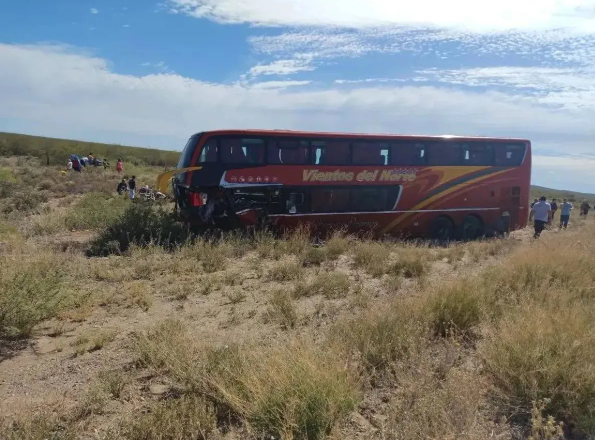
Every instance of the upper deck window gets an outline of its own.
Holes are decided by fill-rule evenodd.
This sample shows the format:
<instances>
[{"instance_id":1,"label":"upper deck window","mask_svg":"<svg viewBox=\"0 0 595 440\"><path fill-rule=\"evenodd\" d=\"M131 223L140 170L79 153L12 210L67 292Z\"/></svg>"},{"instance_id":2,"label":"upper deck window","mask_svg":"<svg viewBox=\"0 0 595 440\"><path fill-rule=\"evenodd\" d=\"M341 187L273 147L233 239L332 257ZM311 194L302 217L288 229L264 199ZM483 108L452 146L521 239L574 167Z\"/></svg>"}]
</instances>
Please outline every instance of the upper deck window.
<instances>
[{"instance_id":1,"label":"upper deck window","mask_svg":"<svg viewBox=\"0 0 595 440\"><path fill-rule=\"evenodd\" d=\"M264 163L264 142L262 139L240 138L225 138L220 141L221 159L222 163L239 164L256 165Z\"/></svg>"},{"instance_id":2,"label":"upper deck window","mask_svg":"<svg viewBox=\"0 0 595 440\"><path fill-rule=\"evenodd\" d=\"M464 144L462 148L463 154L463 165L474 166L489 166L494 164L494 150L492 145L487 143L470 143L468 144Z\"/></svg>"},{"instance_id":3,"label":"upper deck window","mask_svg":"<svg viewBox=\"0 0 595 440\"><path fill-rule=\"evenodd\" d=\"M373 142L358 142L354 142L352 148L352 165L375 165L379 166L384 165L388 165L389 155L389 146L387 143Z\"/></svg>"},{"instance_id":4,"label":"upper deck window","mask_svg":"<svg viewBox=\"0 0 595 440\"><path fill-rule=\"evenodd\" d=\"M495 152L495 160L494 162L496 166L520 166L523 162L525 156L526 150L526 145L520 144L498 144L494 146Z\"/></svg>"},{"instance_id":5,"label":"upper deck window","mask_svg":"<svg viewBox=\"0 0 595 440\"><path fill-rule=\"evenodd\" d=\"M217 146L217 141L212 138L206 141L202 148L198 161L201 163L212 163L217 162L218 151Z\"/></svg>"},{"instance_id":6,"label":"upper deck window","mask_svg":"<svg viewBox=\"0 0 595 440\"><path fill-rule=\"evenodd\" d=\"M270 140L268 143L268 163L273 165L278 164L308 164L308 141L303 141L290 139L288 140Z\"/></svg>"},{"instance_id":7,"label":"upper deck window","mask_svg":"<svg viewBox=\"0 0 595 440\"><path fill-rule=\"evenodd\" d=\"M409 142L400 142L392 145L391 150L391 165L406 166L417 166L424 165L427 160L427 148L425 143L419 142Z\"/></svg>"},{"instance_id":8,"label":"upper deck window","mask_svg":"<svg viewBox=\"0 0 595 440\"><path fill-rule=\"evenodd\" d=\"M349 143L340 141L331 140L327 141L311 141L312 155L312 160L315 165L344 165L349 164L350 159L349 148Z\"/></svg>"}]
</instances>

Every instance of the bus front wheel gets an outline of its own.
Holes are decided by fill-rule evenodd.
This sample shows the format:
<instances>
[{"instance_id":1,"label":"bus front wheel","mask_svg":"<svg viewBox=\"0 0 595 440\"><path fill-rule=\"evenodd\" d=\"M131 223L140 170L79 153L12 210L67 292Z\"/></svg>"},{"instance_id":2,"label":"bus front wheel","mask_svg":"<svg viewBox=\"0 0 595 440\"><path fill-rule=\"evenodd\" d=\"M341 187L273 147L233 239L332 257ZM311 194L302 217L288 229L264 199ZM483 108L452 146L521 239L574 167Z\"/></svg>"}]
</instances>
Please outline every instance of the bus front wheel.
<instances>
[{"instance_id":1,"label":"bus front wheel","mask_svg":"<svg viewBox=\"0 0 595 440\"><path fill-rule=\"evenodd\" d=\"M453 233L454 227L452 222L449 218L445 217L438 217L432 221L430 232L431 238L437 240L442 240L447 241L453 238Z\"/></svg>"}]
</instances>

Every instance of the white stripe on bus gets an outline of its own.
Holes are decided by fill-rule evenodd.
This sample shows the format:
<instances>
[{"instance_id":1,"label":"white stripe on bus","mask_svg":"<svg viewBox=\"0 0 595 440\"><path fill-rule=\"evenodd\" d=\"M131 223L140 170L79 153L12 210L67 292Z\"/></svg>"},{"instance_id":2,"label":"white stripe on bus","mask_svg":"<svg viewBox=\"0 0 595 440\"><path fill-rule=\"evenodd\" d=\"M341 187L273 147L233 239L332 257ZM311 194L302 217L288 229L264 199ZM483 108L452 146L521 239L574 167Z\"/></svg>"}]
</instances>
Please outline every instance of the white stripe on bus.
<instances>
[{"instance_id":1,"label":"white stripe on bus","mask_svg":"<svg viewBox=\"0 0 595 440\"><path fill-rule=\"evenodd\" d=\"M335 215L347 215L370 214L384 214L407 213L420 213L451 212L474 211L487 211L498 210L502 209L497 207L495 208L459 208L447 209L425 210L412 210L390 211L373 211L345 212L323 213L307 213L285 214L274 214L268 216L270 217L289 217L300 216Z\"/></svg>"}]
</instances>

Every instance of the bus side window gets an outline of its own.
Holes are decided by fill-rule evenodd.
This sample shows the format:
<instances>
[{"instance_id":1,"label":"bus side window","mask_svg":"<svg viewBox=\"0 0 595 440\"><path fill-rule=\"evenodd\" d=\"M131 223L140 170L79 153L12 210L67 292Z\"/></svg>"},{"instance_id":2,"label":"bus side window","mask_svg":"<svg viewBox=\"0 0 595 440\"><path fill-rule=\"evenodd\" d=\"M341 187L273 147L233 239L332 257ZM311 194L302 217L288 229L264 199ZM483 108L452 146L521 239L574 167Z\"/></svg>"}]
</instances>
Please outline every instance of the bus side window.
<instances>
[{"instance_id":1,"label":"bus side window","mask_svg":"<svg viewBox=\"0 0 595 440\"><path fill-rule=\"evenodd\" d=\"M308 164L308 141L290 140L271 140L268 144L268 164Z\"/></svg>"},{"instance_id":2,"label":"bus side window","mask_svg":"<svg viewBox=\"0 0 595 440\"><path fill-rule=\"evenodd\" d=\"M264 143L262 139L242 139L242 148L248 163L256 165L264 163Z\"/></svg>"},{"instance_id":3,"label":"bus side window","mask_svg":"<svg viewBox=\"0 0 595 440\"><path fill-rule=\"evenodd\" d=\"M389 146L385 143L363 142L354 142L352 150L352 165L388 165Z\"/></svg>"},{"instance_id":4,"label":"bus side window","mask_svg":"<svg viewBox=\"0 0 595 440\"><path fill-rule=\"evenodd\" d=\"M391 165L406 166L411 166L424 165L427 161L426 145L424 143L406 142L391 145Z\"/></svg>"},{"instance_id":5,"label":"bus side window","mask_svg":"<svg viewBox=\"0 0 595 440\"><path fill-rule=\"evenodd\" d=\"M493 165L494 159L494 151L492 145L486 144L476 143L471 144L467 144L463 145L463 164L470 166L484 166Z\"/></svg>"},{"instance_id":6,"label":"bus side window","mask_svg":"<svg viewBox=\"0 0 595 440\"><path fill-rule=\"evenodd\" d=\"M331 141L315 141L311 142L313 164L320 165L344 165L349 163L349 142Z\"/></svg>"},{"instance_id":7,"label":"bus side window","mask_svg":"<svg viewBox=\"0 0 595 440\"><path fill-rule=\"evenodd\" d=\"M462 159L464 156L462 152L460 144L446 141L447 142L438 142L428 145L427 160L428 165L441 166L455 166L460 165L465 162Z\"/></svg>"},{"instance_id":8,"label":"bus side window","mask_svg":"<svg viewBox=\"0 0 595 440\"><path fill-rule=\"evenodd\" d=\"M525 154L526 146L521 144L499 144L495 146L495 164L498 166L518 166L522 164Z\"/></svg>"},{"instance_id":9,"label":"bus side window","mask_svg":"<svg viewBox=\"0 0 595 440\"><path fill-rule=\"evenodd\" d=\"M199 159L199 163L213 163L217 162L217 145L216 140L210 139L203 145Z\"/></svg>"},{"instance_id":10,"label":"bus side window","mask_svg":"<svg viewBox=\"0 0 595 440\"><path fill-rule=\"evenodd\" d=\"M313 188L311 191L311 211L315 213L321 213L344 212L348 210L349 206L349 188Z\"/></svg>"}]
</instances>

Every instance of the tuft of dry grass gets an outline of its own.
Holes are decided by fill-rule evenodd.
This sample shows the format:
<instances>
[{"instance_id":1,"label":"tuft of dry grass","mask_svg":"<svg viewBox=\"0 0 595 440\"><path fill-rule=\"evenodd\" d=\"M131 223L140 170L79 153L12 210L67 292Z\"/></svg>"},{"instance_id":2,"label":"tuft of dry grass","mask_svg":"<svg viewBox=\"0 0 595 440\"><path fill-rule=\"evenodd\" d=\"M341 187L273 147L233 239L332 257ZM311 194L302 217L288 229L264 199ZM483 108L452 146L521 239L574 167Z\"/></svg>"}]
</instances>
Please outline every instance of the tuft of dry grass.
<instances>
[{"instance_id":1,"label":"tuft of dry grass","mask_svg":"<svg viewBox=\"0 0 595 440\"><path fill-rule=\"evenodd\" d=\"M301 265L295 262L291 261L284 261L273 266L269 269L268 276L270 280L279 282L292 281L298 279L302 276L303 272Z\"/></svg>"},{"instance_id":2,"label":"tuft of dry grass","mask_svg":"<svg viewBox=\"0 0 595 440\"><path fill-rule=\"evenodd\" d=\"M284 290L275 290L271 296L269 303L269 308L266 314L267 319L278 323L282 328L287 329L294 328L298 321L298 316L294 304L292 303L292 299L288 292Z\"/></svg>"},{"instance_id":3,"label":"tuft of dry grass","mask_svg":"<svg viewBox=\"0 0 595 440\"><path fill-rule=\"evenodd\" d=\"M351 285L351 281L347 275L341 272L335 271L331 272L324 272L316 276L314 279L307 283L299 283L294 287L293 296L297 298L320 295L330 299L341 298L347 296Z\"/></svg>"},{"instance_id":4,"label":"tuft of dry grass","mask_svg":"<svg viewBox=\"0 0 595 440\"><path fill-rule=\"evenodd\" d=\"M355 318L351 318L341 321L334 326L330 334L330 340L332 344L343 348L344 352L351 354L355 354L365 370L373 374L377 372L381 373L391 369L394 363L408 358L418 351L427 332L427 326L420 317L420 311L414 302L398 301L384 311L368 311Z\"/></svg>"},{"instance_id":5,"label":"tuft of dry grass","mask_svg":"<svg viewBox=\"0 0 595 440\"><path fill-rule=\"evenodd\" d=\"M0 420L0 438L4 440L72 440L79 438L77 431L72 425L57 415L48 410L40 412L29 412L21 414L18 420L14 421L6 421Z\"/></svg>"},{"instance_id":6,"label":"tuft of dry grass","mask_svg":"<svg viewBox=\"0 0 595 440\"><path fill-rule=\"evenodd\" d=\"M358 386L354 378L344 367L339 358L331 353L316 351L304 344L296 343L264 350L226 349L212 352L206 374L208 385L217 400L245 420L258 438L309 439L316 440L326 438L337 424L355 408L359 400Z\"/></svg>"},{"instance_id":7,"label":"tuft of dry grass","mask_svg":"<svg viewBox=\"0 0 595 440\"><path fill-rule=\"evenodd\" d=\"M390 270L391 272L402 276L406 278L421 278L427 274L429 267L429 260L431 260L432 256L428 250L423 248L403 248L397 253L398 257L397 261L392 266Z\"/></svg>"},{"instance_id":8,"label":"tuft of dry grass","mask_svg":"<svg viewBox=\"0 0 595 440\"><path fill-rule=\"evenodd\" d=\"M217 421L215 411L212 404L203 397L193 395L185 395L179 398L151 404L142 412L122 423L118 432L113 434L113 439L119 438L130 440L210 440L217 431Z\"/></svg>"},{"instance_id":9,"label":"tuft of dry grass","mask_svg":"<svg viewBox=\"0 0 595 440\"><path fill-rule=\"evenodd\" d=\"M74 341L73 345L75 349L75 352L78 356L95 351L101 350L106 344L114 340L117 331L111 330L103 330L101 331L89 331L82 334Z\"/></svg>"},{"instance_id":10,"label":"tuft of dry grass","mask_svg":"<svg viewBox=\"0 0 595 440\"><path fill-rule=\"evenodd\" d=\"M354 266L363 268L366 272L375 277L380 277L388 271L390 255L390 250L389 246L383 243L375 242L359 242L354 249Z\"/></svg>"},{"instance_id":11,"label":"tuft of dry grass","mask_svg":"<svg viewBox=\"0 0 595 440\"><path fill-rule=\"evenodd\" d=\"M592 329L595 309L576 305L561 309L535 305L521 307L502 318L500 322L494 325L480 346L480 353L487 373L500 392L499 397L507 408L519 408L529 414L533 402L548 398L548 402L545 408L549 414L573 421L581 430L589 435L595 435L595 422L592 416L592 403L595 398L595 334Z\"/></svg>"},{"instance_id":12,"label":"tuft of dry grass","mask_svg":"<svg viewBox=\"0 0 595 440\"><path fill-rule=\"evenodd\" d=\"M55 261L48 256L43 255L23 265L19 263L9 266L0 264L0 338L22 338L29 337L35 326L41 322L57 315L71 299L71 294L67 288L65 276L60 266L56 266Z\"/></svg>"},{"instance_id":13,"label":"tuft of dry grass","mask_svg":"<svg viewBox=\"0 0 595 440\"><path fill-rule=\"evenodd\" d=\"M308 246L298 257L301 262L303 266L319 266L327 260L327 253L326 248L318 247Z\"/></svg>"},{"instance_id":14,"label":"tuft of dry grass","mask_svg":"<svg viewBox=\"0 0 595 440\"><path fill-rule=\"evenodd\" d=\"M343 233L339 231L334 233L331 237L325 244L326 253L329 260L335 260L348 251L350 246L350 241Z\"/></svg>"},{"instance_id":15,"label":"tuft of dry grass","mask_svg":"<svg viewBox=\"0 0 595 440\"><path fill-rule=\"evenodd\" d=\"M481 285L472 281L464 281L460 282L455 282L437 289L427 300L427 313L435 334L442 337L457 336L471 336L473 332L482 321L483 315L483 302L480 291Z\"/></svg>"}]
</instances>

